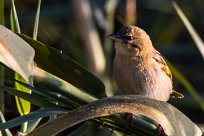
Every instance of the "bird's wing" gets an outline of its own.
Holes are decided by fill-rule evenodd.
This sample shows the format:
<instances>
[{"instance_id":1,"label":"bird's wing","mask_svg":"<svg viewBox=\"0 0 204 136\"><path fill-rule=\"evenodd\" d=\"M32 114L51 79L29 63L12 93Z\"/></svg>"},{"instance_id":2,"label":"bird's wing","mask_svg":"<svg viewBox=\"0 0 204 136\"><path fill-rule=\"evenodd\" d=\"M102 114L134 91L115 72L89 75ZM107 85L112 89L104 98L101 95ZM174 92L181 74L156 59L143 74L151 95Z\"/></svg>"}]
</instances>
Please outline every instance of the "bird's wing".
<instances>
[{"instance_id":1,"label":"bird's wing","mask_svg":"<svg viewBox=\"0 0 204 136\"><path fill-rule=\"evenodd\" d=\"M154 57L153 57L159 64L161 68L168 77L172 80L172 74L168 66L165 61L161 55L157 50L156 53ZM178 91L173 90L171 94L169 95L173 98L183 98L184 96L180 93L176 92Z\"/></svg>"},{"instance_id":2,"label":"bird's wing","mask_svg":"<svg viewBox=\"0 0 204 136\"><path fill-rule=\"evenodd\" d=\"M155 59L158 63L165 74L172 80L172 74L168 66L165 61L161 55L157 50L156 53L153 57L153 59Z\"/></svg>"}]
</instances>

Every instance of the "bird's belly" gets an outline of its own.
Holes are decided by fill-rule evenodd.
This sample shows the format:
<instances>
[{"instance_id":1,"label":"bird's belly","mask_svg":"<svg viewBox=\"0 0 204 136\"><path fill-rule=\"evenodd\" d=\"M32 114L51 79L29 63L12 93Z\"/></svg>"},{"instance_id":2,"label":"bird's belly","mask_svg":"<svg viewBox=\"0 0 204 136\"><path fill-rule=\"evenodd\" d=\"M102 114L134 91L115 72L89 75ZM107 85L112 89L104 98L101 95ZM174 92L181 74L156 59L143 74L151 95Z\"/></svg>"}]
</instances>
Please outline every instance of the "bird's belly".
<instances>
[{"instance_id":1,"label":"bird's belly","mask_svg":"<svg viewBox=\"0 0 204 136\"><path fill-rule=\"evenodd\" d=\"M138 65L134 67L129 67L127 63L126 65L126 70L122 69L121 67L115 66L114 67L114 76L119 89L125 94L133 94L146 96L148 97L162 101L167 101L169 98L172 91L172 82L170 78L160 69L155 70L155 68L149 68L147 69L142 66Z\"/></svg>"}]
</instances>

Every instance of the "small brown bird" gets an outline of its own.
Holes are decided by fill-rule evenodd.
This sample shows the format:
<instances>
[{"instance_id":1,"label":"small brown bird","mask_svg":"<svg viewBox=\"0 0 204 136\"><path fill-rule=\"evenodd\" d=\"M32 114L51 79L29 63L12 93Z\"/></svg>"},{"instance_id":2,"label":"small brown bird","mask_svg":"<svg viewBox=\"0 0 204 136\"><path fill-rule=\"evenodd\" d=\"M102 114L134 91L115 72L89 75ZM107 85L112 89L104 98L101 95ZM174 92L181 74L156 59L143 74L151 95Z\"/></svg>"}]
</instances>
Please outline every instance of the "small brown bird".
<instances>
[{"instance_id":1,"label":"small brown bird","mask_svg":"<svg viewBox=\"0 0 204 136\"><path fill-rule=\"evenodd\" d=\"M152 98L161 101L168 101L171 94L173 97L182 98L183 95L173 90L172 81L172 76L171 72L166 63L158 51L154 48L150 39L146 32L140 28L135 26L126 26L119 30L116 34L112 34L107 37L111 39L115 42L116 56L115 54L114 62L113 71L114 77L119 88L124 94L133 94L140 95Z\"/></svg>"}]
</instances>

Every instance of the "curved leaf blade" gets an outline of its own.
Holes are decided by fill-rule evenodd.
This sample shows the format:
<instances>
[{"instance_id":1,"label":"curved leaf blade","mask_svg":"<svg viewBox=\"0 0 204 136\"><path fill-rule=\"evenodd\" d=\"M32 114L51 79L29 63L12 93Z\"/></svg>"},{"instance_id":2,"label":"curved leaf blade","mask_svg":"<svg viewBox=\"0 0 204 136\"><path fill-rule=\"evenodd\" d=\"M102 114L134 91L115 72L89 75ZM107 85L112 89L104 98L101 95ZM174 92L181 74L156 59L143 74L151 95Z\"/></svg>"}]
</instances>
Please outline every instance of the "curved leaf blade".
<instances>
[{"instance_id":1,"label":"curved leaf blade","mask_svg":"<svg viewBox=\"0 0 204 136\"><path fill-rule=\"evenodd\" d=\"M65 81L43 70L37 67L36 67L34 71L34 77L36 82L37 80L37 84L42 84L46 86L50 89L55 91L57 93L61 94L65 97L66 97L71 100L77 102L75 103L83 104L83 105L94 101L98 99L94 96L74 86L68 82Z\"/></svg>"},{"instance_id":2,"label":"curved leaf blade","mask_svg":"<svg viewBox=\"0 0 204 136\"><path fill-rule=\"evenodd\" d=\"M202 133L198 126L197 126L187 117L177 109L171 105L165 102L159 101L145 97L137 95L126 95L122 96L111 97L99 100L86 105L71 111L65 114L50 122L39 127L29 134L27 135L41 135L46 133L48 135L54 135L60 132L65 129L77 124L91 119L96 118L102 117L114 114L127 112L136 115L142 115L148 117L156 122L161 125L167 135L182 136L192 135L196 136L200 136Z\"/></svg>"},{"instance_id":3,"label":"curved leaf blade","mask_svg":"<svg viewBox=\"0 0 204 136\"><path fill-rule=\"evenodd\" d=\"M36 87L33 87L28 84L18 81L16 81L16 82L29 89L33 91L32 92L36 93L37 94L51 99L57 102L61 102L59 103L63 104L67 106L67 108L72 109L75 107L79 107L80 106L78 103L78 105L75 103L70 102L72 101L68 101L68 100L61 97L59 97L56 95L48 92Z\"/></svg>"},{"instance_id":4,"label":"curved leaf blade","mask_svg":"<svg viewBox=\"0 0 204 136\"><path fill-rule=\"evenodd\" d=\"M59 114L66 113L68 110L56 107L48 107L50 108L42 109L38 110L25 115L21 116L18 117L8 121L2 124L0 124L0 130L2 130L14 127L22 124L29 121L40 118L49 116Z\"/></svg>"},{"instance_id":5,"label":"curved leaf blade","mask_svg":"<svg viewBox=\"0 0 204 136\"><path fill-rule=\"evenodd\" d=\"M57 107L57 105L55 103L51 102L46 99L44 99L44 98L37 95L25 93L26 92L22 92L13 88L0 85L0 89L3 91L5 91L11 94L22 98L32 103L37 106L45 108L48 107Z\"/></svg>"}]
</instances>

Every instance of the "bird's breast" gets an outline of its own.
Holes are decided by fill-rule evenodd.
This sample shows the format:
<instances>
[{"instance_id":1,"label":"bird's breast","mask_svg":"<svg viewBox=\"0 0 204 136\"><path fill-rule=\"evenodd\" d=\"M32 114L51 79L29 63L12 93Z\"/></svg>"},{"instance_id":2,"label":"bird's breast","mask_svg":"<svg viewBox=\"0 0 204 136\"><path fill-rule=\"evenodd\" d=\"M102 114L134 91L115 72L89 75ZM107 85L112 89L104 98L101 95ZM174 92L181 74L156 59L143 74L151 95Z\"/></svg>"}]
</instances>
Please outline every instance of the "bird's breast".
<instances>
[{"instance_id":1,"label":"bird's breast","mask_svg":"<svg viewBox=\"0 0 204 136\"><path fill-rule=\"evenodd\" d=\"M172 91L172 82L170 79L162 70L157 64L145 62L141 58L139 59L121 58L116 56L114 60L114 69L113 74L114 72L114 77L119 88L124 94L134 94L141 95L153 98L158 100L167 101L169 98L170 94Z\"/></svg>"}]
</instances>

